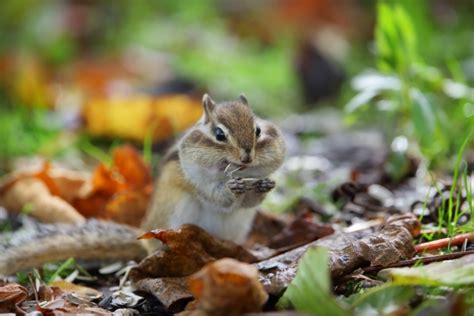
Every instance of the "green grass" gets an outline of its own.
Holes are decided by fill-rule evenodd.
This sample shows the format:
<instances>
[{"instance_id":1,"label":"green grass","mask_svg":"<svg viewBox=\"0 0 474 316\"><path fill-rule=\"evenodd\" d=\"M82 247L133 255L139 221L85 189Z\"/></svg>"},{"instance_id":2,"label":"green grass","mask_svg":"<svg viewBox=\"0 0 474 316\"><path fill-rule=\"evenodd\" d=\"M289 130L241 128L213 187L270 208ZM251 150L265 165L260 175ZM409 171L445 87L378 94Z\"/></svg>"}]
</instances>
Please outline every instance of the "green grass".
<instances>
[{"instance_id":1,"label":"green grass","mask_svg":"<svg viewBox=\"0 0 474 316\"><path fill-rule=\"evenodd\" d=\"M0 161L10 158L25 155L29 155L40 152L43 146L54 139L59 134L59 128L54 126L49 119L46 111L37 109L28 109L21 107L17 107L14 109L0 105Z\"/></svg>"}]
</instances>

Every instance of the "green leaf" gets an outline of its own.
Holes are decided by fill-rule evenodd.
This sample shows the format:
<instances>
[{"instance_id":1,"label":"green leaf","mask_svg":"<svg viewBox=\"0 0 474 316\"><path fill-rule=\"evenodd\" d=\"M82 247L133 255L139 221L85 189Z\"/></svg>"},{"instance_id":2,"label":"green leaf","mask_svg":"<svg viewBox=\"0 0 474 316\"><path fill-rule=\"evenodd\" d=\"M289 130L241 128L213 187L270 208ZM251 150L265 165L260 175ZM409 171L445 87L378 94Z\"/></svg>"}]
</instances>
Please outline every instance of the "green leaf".
<instances>
[{"instance_id":1,"label":"green leaf","mask_svg":"<svg viewBox=\"0 0 474 316\"><path fill-rule=\"evenodd\" d=\"M413 285L436 286L445 285L455 287L460 287L474 284L474 255L470 255L459 259L434 263L425 266L406 268L395 268L383 270L380 273L381 276L391 278L395 284L404 285Z\"/></svg>"},{"instance_id":2,"label":"green leaf","mask_svg":"<svg viewBox=\"0 0 474 316\"><path fill-rule=\"evenodd\" d=\"M393 17L392 7L383 1L379 1L377 7L377 25L375 31L376 44L379 61L379 67L386 71L394 70L396 66L396 62L397 38L398 38Z\"/></svg>"},{"instance_id":3,"label":"green leaf","mask_svg":"<svg viewBox=\"0 0 474 316\"><path fill-rule=\"evenodd\" d=\"M335 316L348 316L352 314L340 304L331 293L330 284L330 279L328 265L328 254L326 249L322 248L310 248L305 254L300 261L297 273L293 281L288 287L281 300L283 302L286 300L291 302L296 310L314 315Z\"/></svg>"},{"instance_id":4,"label":"green leaf","mask_svg":"<svg viewBox=\"0 0 474 316\"><path fill-rule=\"evenodd\" d=\"M361 107L365 105L370 101L376 96L377 96L379 92L375 90L364 90L352 98L347 104L345 108L346 112L351 113L355 111Z\"/></svg>"},{"instance_id":5,"label":"green leaf","mask_svg":"<svg viewBox=\"0 0 474 316\"><path fill-rule=\"evenodd\" d=\"M396 5L393 11L396 23L399 33L400 37L400 41L405 51L401 52L407 63L410 63L415 61L417 57L416 49L417 43L416 35L413 24L410 17L406 12L404 8L400 5Z\"/></svg>"},{"instance_id":6,"label":"green leaf","mask_svg":"<svg viewBox=\"0 0 474 316\"><path fill-rule=\"evenodd\" d=\"M389 283L369 289L362 293L351 296L348 301L352 302L352 307L357 314L358 315L388 315L398 310L404 305L408 304L410 300L415 294L415 289L412 287L396 285Z\"/></svg>"},{"instance_id":7,"label":"green leaf","mask_svg":"<svg viewBox=\"0 0 474 316\"><path fill-rule=\"evenodd\" d=\"M426 96L416 89L414 87L411 91L411 97L413 101L412 114L412 121L414 128L415 133L420 142L422 146L429 146L433 144L434 140L434 135L436 124L436 120L434 112L432 107Z\"/></svg>"}]
</instances>

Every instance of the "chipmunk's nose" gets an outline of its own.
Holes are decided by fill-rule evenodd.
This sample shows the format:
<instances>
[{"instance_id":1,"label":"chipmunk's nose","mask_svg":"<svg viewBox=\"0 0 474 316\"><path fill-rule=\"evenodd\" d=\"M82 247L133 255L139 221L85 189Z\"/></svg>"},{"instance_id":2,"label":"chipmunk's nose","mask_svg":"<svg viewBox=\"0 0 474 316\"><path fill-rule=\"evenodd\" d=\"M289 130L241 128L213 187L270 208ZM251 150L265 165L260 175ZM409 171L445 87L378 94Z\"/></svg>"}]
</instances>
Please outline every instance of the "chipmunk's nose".
<instances>
[{"instance_id":1,"label":"chipmunk's nose","mask_svg":"<svg viewBox=\"0 0 474 316\"><path fill-rule=\"evenodd\" d=\"M248 164L252 162L251 148L246 148L244 149L245 153L241 156L241 162L247 164Z\"/></svg>"}]
</instances>

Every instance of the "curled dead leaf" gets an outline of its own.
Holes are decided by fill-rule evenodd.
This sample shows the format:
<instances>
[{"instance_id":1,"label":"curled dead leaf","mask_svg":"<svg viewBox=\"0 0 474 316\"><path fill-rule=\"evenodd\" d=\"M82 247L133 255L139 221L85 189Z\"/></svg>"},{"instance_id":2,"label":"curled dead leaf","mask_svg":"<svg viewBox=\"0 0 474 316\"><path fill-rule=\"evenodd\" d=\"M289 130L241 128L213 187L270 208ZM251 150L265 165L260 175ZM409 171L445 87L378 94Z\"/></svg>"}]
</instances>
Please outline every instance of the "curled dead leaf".
<instances>
[{"instance_id":1,"label":"curled dead leaf","mask_svg":"<svg viewBox=\"0 0 474 316\"><path fill-rule=\"evenodd\" d=\"M6 284L7 285L0 286L0 313L14 312L16 305L22 303L28 296L28 292L26 288L16 283Z\"/></svg>"},{"instance_id":2,"label":"curled dead leaf","mask_svg":"<svg viewBox=\"0 0 474 316\"><path fill-rule=\"evenodd\" d=\"M0 205L4 207L10 211L18 213L23 211L27 205L29 214L37 218L41 221L51 223L81 223L85 222L85 218L80 214L69 203L57 196L53 196L46 185L40 180L33 178L27 178L18 180L5 192L0 197Z\"/></svg>"},{"instance_id":3,"label":"curled dead leaf","mask_svg":"<svg viewBox=\"0 0 474 316\"><path fill-rule=\"evenodd\" d=\"M264 304L268 300L268 295L264 290L262 285L258 280L258 272L254 265L244 263L228 258L224 258L216 261L207 265L198 272L188 278L190 289L194 297L198 299L197 310L204 312L204 315L240 315L244 313L260 311Z\"/></svg>"},{"instance_id":4,"label":"curled dead leaf","mask_svg":"<svg viewBox=\"0 0 474 316\"><path fill-rule=\"evenodd\" d=\"M183 310L188 303L193 299L193 297L188 288L186 280L183 278L146 278L134 283L137 290L143 291L151 294L158 298L161 303L171 312L175 313Z\"/></svg>"},{"instance_id":5,"label":"curled dead leaf","mask_svg":"<svg viewBox=\"0 0 474 316\"><path fill-rule=\"evenodd\" d=\"M78 297L84 300L89 301L98 299L102 297L102 292L92 288L79 285L69 282L62 280L55 280L50 285L58 288L63 291L67 293L73 293Z\"/></svg>"},{"instance_id":6,"label":"curled dead leaf","mask_svg":"<svg viewBox=\"0 0 474 316\"><path fill-rule=\"evenodd\" d=\"M120 175L124 178L124 182L126 183L128 188L142 188L147 186L151 184L152 180L150 171L148 167L145 163L142 158L139 154L132 146L128 145L124 145L115 149L113 153L114 169L116 169Z\"/></svg>"},{"instance_id":7,"label":"curled dead leaf","mask_svg":"<svg viewBox=\"0 0 474 316\"><path fill-rule=\"evenodd\" d=\"M187 276L197 271L207 263L221 258L228 257L234 258L246 262L256 262L258 259L242 247L230 241L221 240L214 237L198 226L187 224L176 230L156 230L140 236L142 238L157 238L166 245L140 262L137 266L131 269L130 274L131 279L136 281L140 279L151 277L180 277Z\"/></svg>"}]
</instances>

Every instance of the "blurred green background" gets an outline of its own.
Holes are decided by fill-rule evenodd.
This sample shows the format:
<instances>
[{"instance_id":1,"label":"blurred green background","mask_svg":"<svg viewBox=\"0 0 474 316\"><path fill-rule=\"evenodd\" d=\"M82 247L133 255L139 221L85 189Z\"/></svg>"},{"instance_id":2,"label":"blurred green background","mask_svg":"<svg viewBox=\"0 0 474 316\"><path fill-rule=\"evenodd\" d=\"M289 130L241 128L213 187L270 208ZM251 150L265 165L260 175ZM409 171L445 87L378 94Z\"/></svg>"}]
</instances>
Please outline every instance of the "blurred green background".
<instances>
[{"instance_id":1,"label":"blurred green background","mask_svg":"<svg viewBox=\"0 0 474 316\"><path fill-rule=\"evenodd\" d=\"M11 170L11 161L18 157L38 154L49 157L80 152L104 159L102 148L130 139L139 144L164 143L189 125L195 118L184 119L183 114L195 109L203 92L209 92L215 100L235 99L243 91L258 114L280 120L292 114L315 113L329 107L340 115L348 126L359 128L378 127L390 143L396 136L406 136L416 151L434 168L448 166L474 123L474 16L473 1L424 0L376 1L287 0L241 1L219 0L183 1L163 0L70 1L2 0L0 6L0 172ZM133 127L128 119L143 125L143 132L130 131Z\"/></svg>"}]
</instances>

